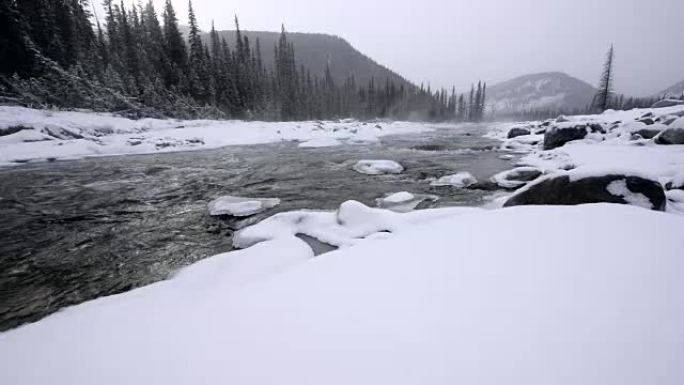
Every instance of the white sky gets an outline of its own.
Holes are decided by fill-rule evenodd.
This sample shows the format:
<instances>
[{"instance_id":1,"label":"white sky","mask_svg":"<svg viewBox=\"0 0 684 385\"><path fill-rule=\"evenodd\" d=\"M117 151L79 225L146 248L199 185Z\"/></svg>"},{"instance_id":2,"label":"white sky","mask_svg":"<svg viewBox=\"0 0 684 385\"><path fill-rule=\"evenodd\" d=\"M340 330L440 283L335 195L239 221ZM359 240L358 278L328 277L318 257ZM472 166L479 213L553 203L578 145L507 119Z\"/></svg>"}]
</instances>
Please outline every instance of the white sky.
<instances>
[{"instance_id":1,"label":"white sky","mask_svg":"<svg viewBox=\"0 0 684 385\"><path fill-rule=\"evenodd\" d=\"M329 33L341 36L365 54L414 82L465 89L473 80L482 79L491 84L524 74L536 72L561 71L594 84L598 81L605 52L610 44L614 42L616 53L616 87L618 91L636 95L646 95L654 93L684 79L684 0L365 0L192 0L201 28L208 29L213 18L217 29L233 29L233 15L237 13L242 29L279 31L281 22L285 24L288 31ZM181 23L187 23L187 0L172 0ZM153 0L160 13L165 0Z\"/></svg>"}]
</instances>

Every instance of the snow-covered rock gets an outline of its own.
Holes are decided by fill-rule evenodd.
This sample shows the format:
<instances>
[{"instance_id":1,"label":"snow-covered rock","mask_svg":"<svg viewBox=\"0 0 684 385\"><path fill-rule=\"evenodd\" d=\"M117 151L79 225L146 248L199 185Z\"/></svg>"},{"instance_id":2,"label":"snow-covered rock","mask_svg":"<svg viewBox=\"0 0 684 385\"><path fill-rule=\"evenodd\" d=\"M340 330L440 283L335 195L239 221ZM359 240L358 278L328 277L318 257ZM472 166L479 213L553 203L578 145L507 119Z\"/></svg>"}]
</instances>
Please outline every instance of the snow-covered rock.
<instances>
[{"instance_id":1,"label":"snow-covered rock","mask_svg":"<svg viewBox=\"0 0 684 385\"><path fill-rule=\"evenodd\" d=\"M666 207L666 199L662 185L651 177L628 171L607 170L583 168L565 172L561 172L543 177L518 191L505 202L504 206L533 205L575 205L589 203L611 203L630 204L654 210L664 211Z\"/></svg>"},{"instance_id":2,"label":"snow-covered rock","mask_svg":"<svg viewBox=\"0 0 684 385\"><path fill-rule=\"evenodd\" d=\"M655 143L662 145L680 145L684 144L684 128L675 127L673 122L672 126L664 130L657 135L653 139ZM683 117L679 119L684 119ZM682 123L684 124L684 120Z\"/></svg>"},{"instance_id":3,"label":"snow-covered rock","mask_svg":"<svg viewBox=\"0 0 684 385\"><path fill-rule=\"evenodd\" d=\"M68 308L38 322L0 334L0 383L13 385L120 384L341 384L449 384L606 385L681 384L684 374L681 351L684 319L683 239L684 217L659 213L624 205L597 204L578 207L519 207L428 219L418 226L400 227L389 237L374 237L315 258L309 246L293 236L272 239L251 248L207 258L182 270L169 280Z\"/></svg>"},{"instance_id":4,"label":"snow-covered rock","mask_svg":"<svg viewBox=\"0 0 684 385\"><path fill-rule=\"evenodd\" d=\"M210 215L215 216L228 215L238 217L244 217L253 215L270 209L280 204L280 199L276 198L253 198L233 196L223 196L209 202L208 207Z\"/></svg>"},{"instance_id":5,"label":"snow-covered rock","mask_svg":"<svg viewBox=\"0 0 684 385\"><path fill-rule=\"evenodd\" d=\"M590 133L595 132L601 132L603 129L600 124L592 123L579 124L570 122L555 125L548 129L544 135L544 142L543 146L544 150L548 150L563 146L565 143L576 140L583 139Z\"/></svg>"},{"instance_id":6,"label":"snow-covered rock","mask_svg":"<svg viewBox=\"0 0 684 385\"><path fill-rule=\"evenodd\" d=\"M511 139L519 136L530 135L531 131L528 128L524 127L514 127L509 130L509 131L506 138Z\"/></svg>"},{"instance_id":7,"label":"snow-covered rock","mask_svg":"<svg viewBox=\"0 0 684 385\"><path fill-rule=\"evenodd\" d=\"M423 202L428 200L433 201L437 200L438 196L423 194L414 194L403 191L388 195L384 197L376 199L377 206L380 208L384 208L396 212L407 212L413 210Z\"/></svg>"},{"instance_id":8,"label":"snow-covered rock","mask_svg":"<svg viewBox=\"0 0 684 385\"><path fill-rule=\"evenodd\" d=\"M506 189L514 189L524 185L537 178L543 174L542 170L534 167L518 167L495 174L491 179L491 180L499 186Z\"/></svg>"},{"instance_id":9,"label":"snow-covered rock","mask_svg":"<svg viewBox=\"0 0 684 385\"><path fill-rule=\"evenodd\" d=\"M430 183L433 186L451 186L459 188L464 188L472 185L477 183L477 179L469 172L457 172L459 173L444 176Z\"/></svg>"},{"instance_id":10,"label":"snow-covered rock","mask_svg":"<svg viewBox=\"0 0 684 385\"><path fill-rule=\"evenodd\" d=\"M391 160L359 160L353 167L354 170L360 173L369 175L390 174L398 174L403 172L404 170L403 166L396 162Z\"/></svg>"}]
</instances>

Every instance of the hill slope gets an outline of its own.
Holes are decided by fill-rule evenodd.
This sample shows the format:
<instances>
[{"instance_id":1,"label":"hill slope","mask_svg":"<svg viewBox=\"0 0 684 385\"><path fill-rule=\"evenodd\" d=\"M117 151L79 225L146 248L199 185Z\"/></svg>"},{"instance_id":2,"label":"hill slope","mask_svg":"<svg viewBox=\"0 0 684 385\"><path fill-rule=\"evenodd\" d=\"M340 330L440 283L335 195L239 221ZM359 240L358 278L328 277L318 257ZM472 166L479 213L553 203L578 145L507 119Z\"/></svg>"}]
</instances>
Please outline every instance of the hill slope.
<instances>
[{"instance_id":1,"label":"hill slope","mask_svg":"<svg viewBox=\"0 0 684 385\"><path fill-rule=\"evenodd\" d=\"M684 94L684 80L681 81L666 89L660 92L655 95L657 97L679 97Z\"/></svg>"},{"instance_id":2,"label":"hill slope","mask_svg":"<svg viewBox=\"0 0 684 385\"><path fill-rule=\"evenodd\" d=\"M548 72L521 76L489 87L487 94L487 110L497 115L506 115L526 110L547 109L547 108L568 110L586 107L591 101L595 92L595 88L587 83L560 72Z\"/></svg>"},{"instance_id":3,"label":"hill slope","mask_svg":"<svg viewBox=\"0 0 684 385\"><path fill-rule=\"evenodd\" d=\"M303 33L292 33L288 32L287 37L290 42L294 43L296 60L298 65L303 65L315 75L323 75L328 61L335 81L340 85L351 73L355 76L357 84L365 84L373 77L377 84L384 84L387 78L398 86L402 84L406 86L411 84L396 73L381 65L359 51L346 41L339 37L325 34ZM264 64L269 68L273 66L274 52L274 47L279 39L280 33L259 31L241 31L250 39L250 44L254 47L257 37L259 40ZM224 38L233 47L235 43L235 31L218 31L219 35Z\"/></svg>"}]
</instances>

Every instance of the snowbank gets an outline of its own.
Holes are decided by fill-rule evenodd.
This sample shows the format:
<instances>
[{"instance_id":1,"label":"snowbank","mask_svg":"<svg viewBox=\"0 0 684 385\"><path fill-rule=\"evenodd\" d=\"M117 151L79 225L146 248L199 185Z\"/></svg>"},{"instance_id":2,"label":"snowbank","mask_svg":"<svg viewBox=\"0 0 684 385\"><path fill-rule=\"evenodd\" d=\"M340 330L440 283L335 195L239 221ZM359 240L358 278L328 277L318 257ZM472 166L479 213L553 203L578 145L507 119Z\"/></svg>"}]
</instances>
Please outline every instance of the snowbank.
<instances>
[{"instance_id":1,"label":"snowbank","mask_svg":"<svg viewBox=\"0 0 684 385\"><path fill-rule=\"evenodd\" d=\"M236 384L563 384L681 384L684 380L684 332L683 236L684 218L630 206L601 204L565 207L523 207L426 218L420 226L398 227L389 238L371 238L313 259L310 247L292 235L302 229L291 229L245 250L213 257L188 267L171 280L71 307L41 321L0 335L0 384L186 384L209 383ZM350 202L337 226L357 228L355 234L362 235L397 224L402 215L362 208ZM285 226L305 226L292 218L280 221ZM334 214L329 214L326 226L335 226Z\"/></svg>"},{"instance_id":2,"label":"snowbank","mask_svg":"<svg viewBox=\"0 0 684 385\"><path fill-rule=\"evenodd\" d=\"M40 110L18 107L0 106L0 130L15 127L25 128L10 135L0 136L0 166L35 160L79 158L83 157L128 154L141 154L208 149L226 146L270 143L282 141L300 141L299 147L318 147L339 145L345 143L371 143L383 136L431 131L433 126L419 123L401 122L391 122L376 124L347 120L335 122L256 122L232 121L152 119L133 120L104 113Z\"/></svg>"}]
</instances>

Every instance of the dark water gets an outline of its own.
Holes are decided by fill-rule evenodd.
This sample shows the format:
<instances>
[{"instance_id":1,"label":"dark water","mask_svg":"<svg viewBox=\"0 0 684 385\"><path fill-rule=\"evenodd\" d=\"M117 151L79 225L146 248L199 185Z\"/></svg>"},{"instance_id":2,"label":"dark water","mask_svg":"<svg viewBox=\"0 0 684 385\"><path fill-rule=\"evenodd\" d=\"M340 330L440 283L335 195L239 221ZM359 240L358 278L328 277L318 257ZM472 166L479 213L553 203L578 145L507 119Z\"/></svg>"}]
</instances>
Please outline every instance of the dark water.
<instances>
[{"instance_id":1,"label":"dark water","mask_svg":"<svg viewBox=\"0 0 684 385\"><path fill-rule=\"evenodd\" d=\"M370 205L381 195L404 190L441 196L433 205L480 205L485 192L430 187L424 178L468 170L481 180L511 166L497 157L501 154L490 149L497 144L481 137L483 126L460 130L439 130L431 133L385 138L379 143L370 145L348 145L328 148L300 149L293 143L251 146L237 146L205 151L139 156L113 157L31 164L0 169L0 310L0 331L41 318L65 306L102 296L121 292L167 278L174 271L205 257L230 250L232 232L238 224L209 216L205 205L212 199L225 194L255 197L278 197L283 201L277 208L251 220L259 220L276 212L303 208L334 209L345 200L355 199ZM401 175L369 176L352 171L351 166L359 159L391 159L401 163L407 170Z\"/></svg>"}]
</instances>

